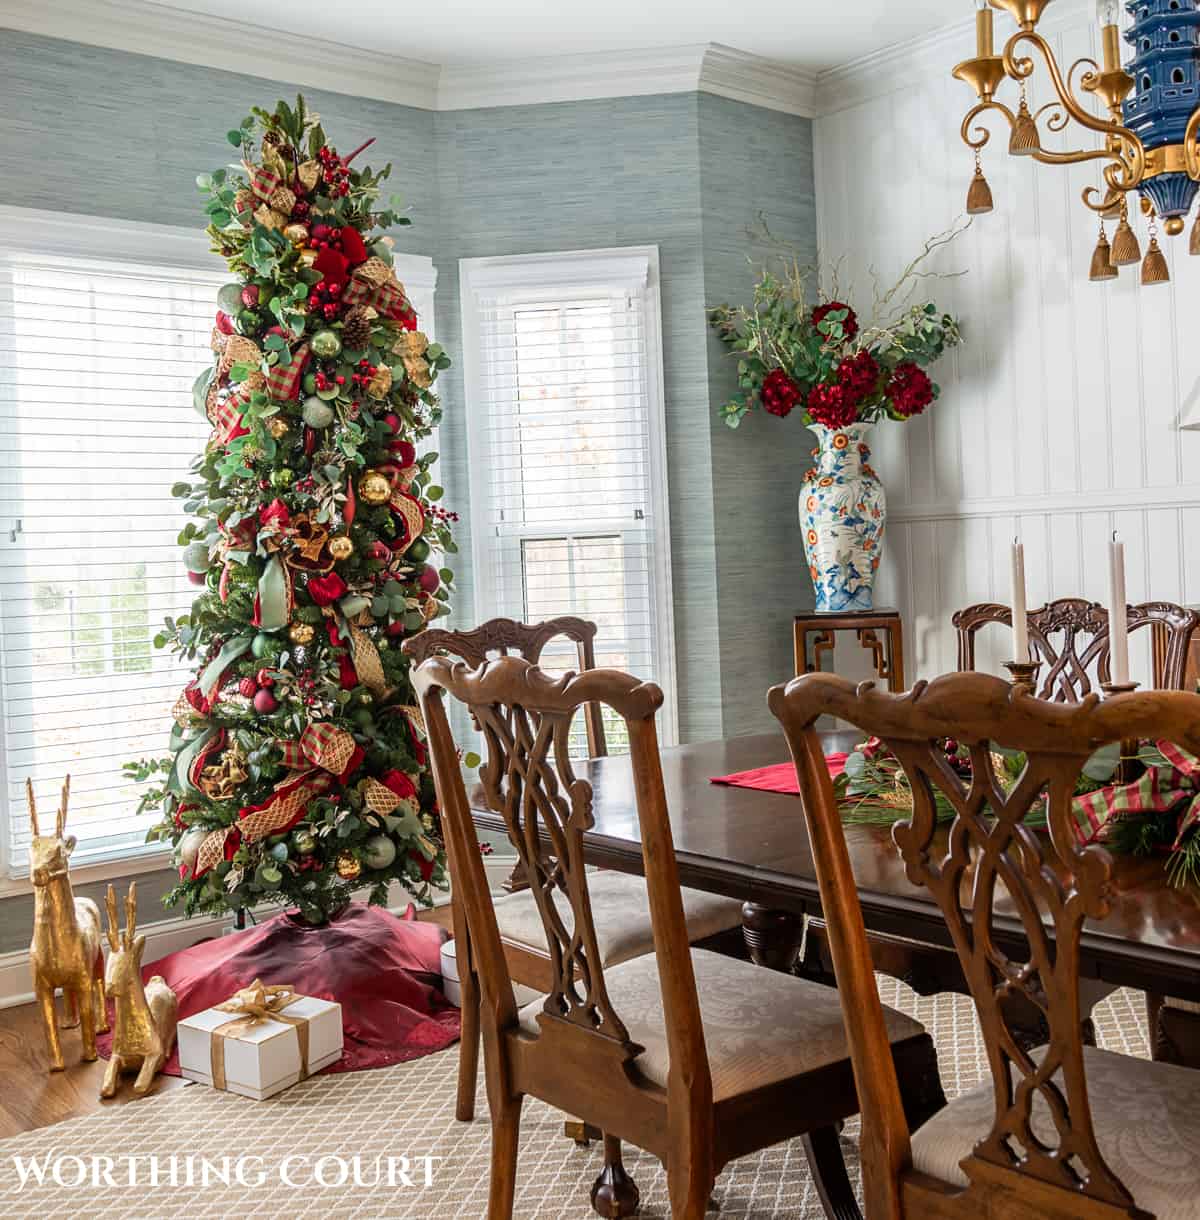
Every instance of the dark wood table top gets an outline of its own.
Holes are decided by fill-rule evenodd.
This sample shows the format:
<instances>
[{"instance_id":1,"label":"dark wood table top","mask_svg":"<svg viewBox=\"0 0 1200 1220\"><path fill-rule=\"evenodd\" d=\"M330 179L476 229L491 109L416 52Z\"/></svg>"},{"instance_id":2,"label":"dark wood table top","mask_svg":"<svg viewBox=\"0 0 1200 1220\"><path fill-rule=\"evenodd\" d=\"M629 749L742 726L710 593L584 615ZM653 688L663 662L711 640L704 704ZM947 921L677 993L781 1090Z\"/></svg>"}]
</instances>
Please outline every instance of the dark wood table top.
<instances>
[{"instance_id":1,"label":"dark wood table top","mask_svg":"<svg viewBox=\"0 0 1200 1220\"><path fill-rule=\"evenodd\" d=\"M783 735L767 734L666 749L661 758L682 884L781 909L817 915L821 908L810 846L799 797L711 784L709 778L789 760ZM1165 883L1161 860L1118 860L1118 895L1110 917L1088 925L1084 935L1082 974L1103 981L1200 1000L1200 897L1194 889L1176 890ZM935 944L950 944L939 909L925 890L909 883L888 826L847 825L846 836L868 928ZM594 787L594 828L585 837L586 857L597 865L633 873L643 872L639 831L629 758L615 756L578 764L576 774ZM504 832L503 821L476 798L475 820L483 829ZM826 750L850 749L855 735L826 734Z\"/></svg>"}]
</instances>

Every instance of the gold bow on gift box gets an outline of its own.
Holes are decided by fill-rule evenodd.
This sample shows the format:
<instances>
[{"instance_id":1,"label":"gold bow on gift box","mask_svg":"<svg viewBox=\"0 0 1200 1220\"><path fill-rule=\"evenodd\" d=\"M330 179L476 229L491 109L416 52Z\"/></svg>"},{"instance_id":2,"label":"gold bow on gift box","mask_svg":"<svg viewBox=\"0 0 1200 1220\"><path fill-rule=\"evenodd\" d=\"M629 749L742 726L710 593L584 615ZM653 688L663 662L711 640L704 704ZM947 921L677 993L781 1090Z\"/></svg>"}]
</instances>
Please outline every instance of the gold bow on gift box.
<instances>
[{"instance_id":1,"label":"gold bow on gift box","mask_svg":"<svg viewBox=\"0 0 1200 1220\"><path fill-rule=\"evenodd\" d=\"M308 1075L309 1030L307 1018L288 1016L283 1010L303 998L291 985L265 985L257 978L249 987L239 990L229 1001L215 1006L216 1010L239 1015L211 1031L210 1063L213 1087L224 1090L226 1086L224 1043L227 1038L236 1038L264 1021L273 1020L293 1026L297 1032L300 1056L300 1079Z\"/></svg>"}]
</instances>

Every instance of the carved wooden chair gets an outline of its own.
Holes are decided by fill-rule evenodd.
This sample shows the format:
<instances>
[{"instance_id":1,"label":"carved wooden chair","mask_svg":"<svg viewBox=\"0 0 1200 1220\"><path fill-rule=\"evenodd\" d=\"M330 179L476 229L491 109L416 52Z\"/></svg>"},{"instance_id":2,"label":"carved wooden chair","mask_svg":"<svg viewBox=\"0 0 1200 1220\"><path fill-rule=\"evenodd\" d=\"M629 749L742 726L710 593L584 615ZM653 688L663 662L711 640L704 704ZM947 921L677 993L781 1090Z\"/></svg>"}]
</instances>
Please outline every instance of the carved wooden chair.
<instances>
[{"instance_id":1,"label":"carved wooden chair","mask_svg":"<svg viewBox=\"0 0 1200 1220\"><path fill-rule=\"evenodd\" d=\"M508 619L492 620L471 631L428 630L406 642L403 650L417 662L440 653L458 658L474 669L486 663L492 655L518 655L535 665L548 641L562 635L577 643L583 672L594 670L594 624L567 616L531 626ZM647 886L642 878L606 870L591 877L591 900L603 926L600 951L604 965L614 965L654 951ZM508 894L495 899L496 918L514 982L544 992L552 987L552 961L546 949L537 899L530 889L524 855L519 851ZM463 920L455 918L456 956L463 984L462 1007L463 1020L457 1110L458 1119L468 1122L474 1115L479 1049L479 990L473 979L469 937ZM741 926L742 906L738 900L686 888L682 896L690 940L709 941ZM605 751L601 704L589 703L581 711L588 725L588 743L598 742L601 756ZM503 796L489 780L491 764L483 773L483 792L492 807L502 809ZM572 1121L566 1132L582 1145L600 1133Z\"/></svg>"},{"instance_id":2,"label":"carved wooden chair","mask_svg":"<svg viewBox=\"0 0 1200 1220\"><path fill-rule=\"evenodd\" d=\"M1108 611L1103 605L1078 598L1063 598L1028 612L1030 646L1035 658L1043 663L1038 694L1043 698L1074 703L1110 678ZM1200 613L1168 602L1150 602L1128 607L1129 633L1150 628L1153 641L1153 675L1155 688L1177 690L1184 687L1191 638L1200 622ZM951 618L958 635L958 670L975 670L976 634L990 622L1012 627L1011 607L995 603L983 603L960 610Z\"/></svg>"},{"instance_id":3,"label":"carved wooden chair","mask_svg":"<svg viewBox=\"0 0 1200 1220\"><path fill-rule=\"evenodd\" d=\"M605 1132L606 1150L619 1165L620 1141L630 1141L661 1158L666 1166L672 1215L678 1220L701 1220L722 1165L773 1143L804 1135L832 1216L851 1216L854 1205L835 1134L835 1124L858 1110L840 1009L835 991L734 958L691 948L665 798L655 724L663 696L658 687L606 669L555 679L516 657L500 658L471 673L464 664L434 656L416 671L453 878L470 934L481 996L486 1083L493 1132L488 1220L512 1217L522 1099L529 1095L581 1116ZM581 706L599 701L625 721L630 743L655 951L615 966L604 961L602 917L593 899L594 875L584 869L583 835L591 824L592 787L575 776L569 754L571 722ZM443 701L443 691L467 705L489 742L484 776L531 875L549 963L546 994L520 1009L514 999L508 953L487 891L467 795ZM918 1023L895 1011L881 1017L910 1106L922 1113L942 1102L932 1042Z\"/></svg>"},{"instance_id":4,"label":"carved wooden chair","mask_svg":"<svg viewBox=\"0 0 1200 1220\"><path fill-rule=\"evenodd\" d=\"M1081 768L1097 747L1133 734L1200 750L1200 696L1178 692L1131 693L1101 703L1094 695L1072 705L1037 699L988 674L950 674L898 696L823 674L806 676L770 692L770 707L785 729L796 763L863 1114L861 1148L866 1214L873 1218L944 1220L988 1217L1107 1220L1192 1215L1200 1192L1200 1091L1190 1070L1085 1047L1079 1023L1080 943L1084 921L1107 915L1113 896L1111 855L1100 845L1080 845L1070 804ZM911 881L929 888L941 909L973 993L991 1076L916 1129L905 1117L843 827L814 723L830 713L881 739L900 758L914 790L914 817L893 830ZM1048 1044L1032 1052L1021 1046L1006 1020L1005 998L1022 992L1046 1013ZM1005 794L994 772L993 745L1024 751L1029 763L1015 788ZM937 739L949 736L970 747L973 773L969 786L949 767ZM1046 797L1049 833L1021 824L1032 803ZM948 832L936 825L935 790L953 805L956 816ZM1152 1130L1154 1148L1172 1150L1168 1156L1151 1154L1144 1137Z\"/></svg>"}]
</instances>

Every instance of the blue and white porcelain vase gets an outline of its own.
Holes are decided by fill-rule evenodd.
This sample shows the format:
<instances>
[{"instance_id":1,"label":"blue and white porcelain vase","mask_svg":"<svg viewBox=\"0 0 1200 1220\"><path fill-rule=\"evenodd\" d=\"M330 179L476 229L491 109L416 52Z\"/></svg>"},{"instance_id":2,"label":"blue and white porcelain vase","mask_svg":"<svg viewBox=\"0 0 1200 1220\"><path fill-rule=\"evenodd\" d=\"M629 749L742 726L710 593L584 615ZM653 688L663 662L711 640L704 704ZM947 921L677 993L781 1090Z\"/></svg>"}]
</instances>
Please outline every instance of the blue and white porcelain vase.
<instances>
[{"instance_id":1,"label":"blue and white porcelain vase","mask_svg":"<svg viewBox=\"0 0 1200 1220\"><path fill-rule=\"evenodd\" d=\"M838 429L812 424L820 446L814 452L819 464L805 474L799 504L806 556L815 589L817 613L873 609L873 582L879 565L886 517L886 497L881 483L868 461L871 452L865 441L872 424L859 422Z\"/></svg>"}]
</instances>

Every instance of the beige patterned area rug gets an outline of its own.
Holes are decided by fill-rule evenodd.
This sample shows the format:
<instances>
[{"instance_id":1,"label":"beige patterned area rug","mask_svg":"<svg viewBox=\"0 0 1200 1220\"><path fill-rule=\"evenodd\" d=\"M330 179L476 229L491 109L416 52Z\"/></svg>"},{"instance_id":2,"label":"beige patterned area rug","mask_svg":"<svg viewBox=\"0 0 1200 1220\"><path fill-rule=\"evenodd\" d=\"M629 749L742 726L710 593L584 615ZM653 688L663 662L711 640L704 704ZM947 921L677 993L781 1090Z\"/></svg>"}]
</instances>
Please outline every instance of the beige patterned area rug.
<instances>
[{"instance_id":1,"label":"beige patterned area rug","mask_svg":"<svg viewBox=\"0 0 1200 1220\"><path fill-rule=\"evenodd\" d=\"M109 1218L155 1217L356 1220L479 1220L486 1216L490 1132L481 1090L477 1121L462 1125L453 1118L458 1051L451 1050L407 1065L309 1080L263 1103L197 1086L36 1131L0 1147L0 1217ZM539 1103L525 1102L515 1212L517 1220L583 1220L591 1215L587 1191L600 1166L599 1146L581 1151L562 1136L562 1116ZM718 1179L717 1220L818 1220L822 1215L798 1140L735 1163ZM945 1090L951 1097L981 1078L985 1065L971 1005L962 997L919 998L896 982L880 979L884 1001L916 1015L937 1041ZM1130 1054L1147 1055L1141 995L1119 991L1095 1012L1100 1045ZM629 1148L625 1163L642 1190L642 1216L649 1220L668 1218L665 1176L654 1159ZM851 1172L857 1181L854 1122L842 1137Z\"/></svg>"}]
</instances>

